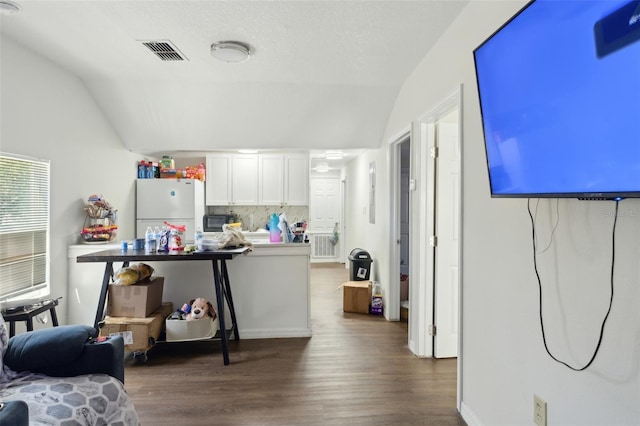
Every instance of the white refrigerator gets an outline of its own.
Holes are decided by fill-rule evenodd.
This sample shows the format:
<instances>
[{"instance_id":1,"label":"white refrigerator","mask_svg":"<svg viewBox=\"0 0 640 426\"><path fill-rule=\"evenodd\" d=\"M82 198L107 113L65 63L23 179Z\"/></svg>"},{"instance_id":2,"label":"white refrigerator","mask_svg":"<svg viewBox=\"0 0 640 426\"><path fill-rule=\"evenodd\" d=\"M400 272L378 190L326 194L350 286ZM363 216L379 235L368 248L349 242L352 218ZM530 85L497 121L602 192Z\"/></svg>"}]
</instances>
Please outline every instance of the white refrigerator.
<instances>
[{"instance_id":1,"label":"white refrigerator","mask_svg":"<svg viewBox=\"0 0 640 426\"><path fill-rule=\"evenodd\" d=\"M136 194L136 238L143 238L147 227L162 227L165 221L174 225L186 225L186 230L183 239L189 242L193 241L196 228L203 226L203 217L205 213L204 183L196 179L138 179Z\"/></svg>"}]
</instances>

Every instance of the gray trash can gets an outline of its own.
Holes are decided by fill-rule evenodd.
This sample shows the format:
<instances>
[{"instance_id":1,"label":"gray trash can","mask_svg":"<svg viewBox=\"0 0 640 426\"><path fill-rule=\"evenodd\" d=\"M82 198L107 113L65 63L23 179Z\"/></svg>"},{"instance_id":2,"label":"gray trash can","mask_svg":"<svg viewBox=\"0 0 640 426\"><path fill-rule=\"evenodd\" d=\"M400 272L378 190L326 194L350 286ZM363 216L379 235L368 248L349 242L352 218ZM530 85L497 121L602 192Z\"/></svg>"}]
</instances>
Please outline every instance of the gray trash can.
<instances>
[{"instance_id":1,"label":"gray trash can","mask_svg":"<svg viewBox=\"0 0 640 426\"><path fill-rule=\"evenodd\" d=\"M349 268L350 281L368 281L370 277L371 268L372 260L370 254L366 251L360 248L356 248L351 251L349 258L350 263Z\"/></svg>"}]
</instances>

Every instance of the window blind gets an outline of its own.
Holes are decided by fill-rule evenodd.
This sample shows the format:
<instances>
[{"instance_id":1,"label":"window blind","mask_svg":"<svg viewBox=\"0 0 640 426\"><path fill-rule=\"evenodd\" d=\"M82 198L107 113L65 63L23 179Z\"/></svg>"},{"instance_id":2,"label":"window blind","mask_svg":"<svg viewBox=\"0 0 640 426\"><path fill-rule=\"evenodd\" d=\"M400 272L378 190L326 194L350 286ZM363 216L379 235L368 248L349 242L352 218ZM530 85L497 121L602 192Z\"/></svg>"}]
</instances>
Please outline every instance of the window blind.
<instances>
[{"instance_id":1,"label":"window blind","mask_svg":"<svg viewBox=\"0 0 640 426\"><path fill-rule=\"evenodd\" d=\"M50 163L46 161L17 156L12 154L0 153L0 301L49 286L49 225Z\"/></svg>"}]
</instances>

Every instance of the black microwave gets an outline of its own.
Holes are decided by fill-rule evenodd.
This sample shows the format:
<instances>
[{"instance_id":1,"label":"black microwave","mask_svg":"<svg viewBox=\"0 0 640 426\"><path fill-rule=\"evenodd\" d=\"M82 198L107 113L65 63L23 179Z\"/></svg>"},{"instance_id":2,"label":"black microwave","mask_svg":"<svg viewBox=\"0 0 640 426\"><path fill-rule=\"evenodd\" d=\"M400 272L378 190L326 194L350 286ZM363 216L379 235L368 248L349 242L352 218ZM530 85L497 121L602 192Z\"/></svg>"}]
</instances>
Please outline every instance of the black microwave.
<instances>
[{"instance_id":1,"label":"black microwave","mask_svg":"<svg viewBox=\"0 0 640 426\"><path fill-rule=\"evenodd\" d=\"M221 232L223 224L229 223L233 223L237 220L234 215L220 214L214 214L210 215L204 215L203 220L203 232Z\"/></svg>"}]
</instances>

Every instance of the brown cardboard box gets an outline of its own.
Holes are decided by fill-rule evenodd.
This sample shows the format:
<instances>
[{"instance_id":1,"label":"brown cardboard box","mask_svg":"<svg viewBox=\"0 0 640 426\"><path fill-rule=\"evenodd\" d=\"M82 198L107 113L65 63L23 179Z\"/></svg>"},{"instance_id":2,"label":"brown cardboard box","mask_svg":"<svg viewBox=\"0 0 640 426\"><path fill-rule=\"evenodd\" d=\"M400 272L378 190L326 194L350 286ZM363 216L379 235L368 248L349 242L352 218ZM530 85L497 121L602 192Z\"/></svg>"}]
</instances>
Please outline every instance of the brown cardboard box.
<instances>
[{"instance_id":1,"label":"brown cardboard box","mask_svg":"<svg viewBox=\"0 0 640 426\"><path fill-rule=\"evenodd\" d=\"M409 279L408 276L405 280L401 280L400 283L400 299L401 301L408 300L409 298Z\"/></svg>"},{"instance_id":2,"label":"brown cardboard box","mask_svg":"<svg viewBox=\"0 0 640 426\"><path fill-rule=\"evenodd\" d=\"M370 281L348 281L343 284L343 312L363 313L368 314L371 301L371 297L372 285Z\"/></svg>"},{"instance_id":3,"label":"brown cardboard box","mask_svg":"<svg viewBox=\"0 0 640 426\"><path fill-rule=\"evenodd\" d=\"M151 281L146 283L138 283L130 285L122 285L110 284L109 291L107 309L107 315L113 317L146 318L162 304L162 300L164 277L152 277Z\"/></svg>"},{"instance_id":4,"label":"brown cardboard box","mask_svg":"<svg viewBox=\"0 0 640 426\"><path fill-rule=\"evenodd\" d=\"M125 349L133 351L145 351L151 348L162 332L165 324L165 319L173 310L173 306L171 302L165 302L155 311L150 316L145 318L123 317L105 317L104 323L100 329L100 336L107 336L113 334L122 334L125 339L126 344L129 337L132 341L125 345Z\"/></svg>"}]
</instances>

